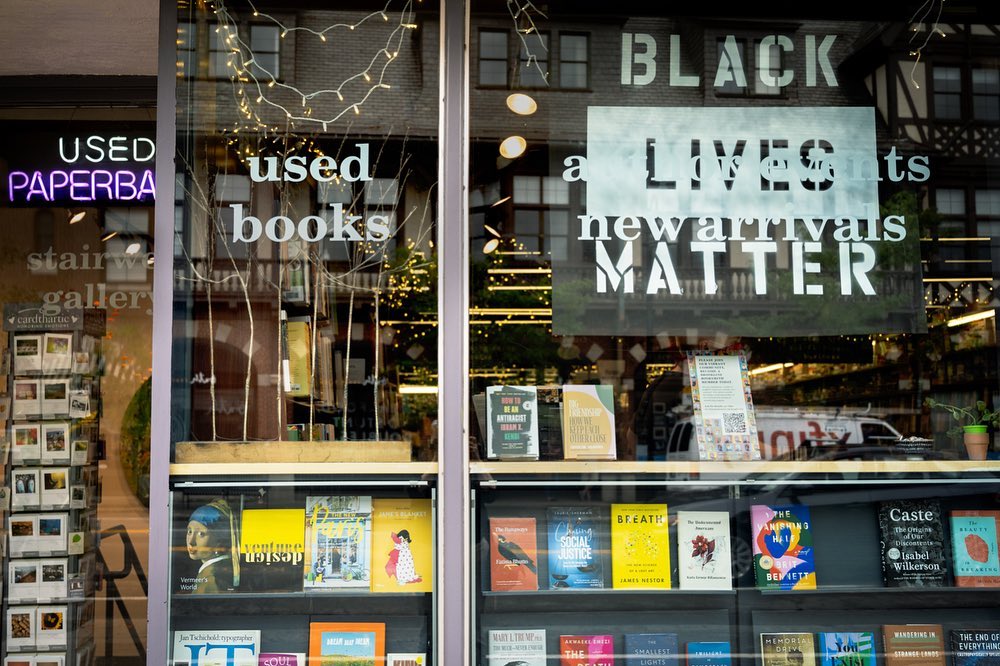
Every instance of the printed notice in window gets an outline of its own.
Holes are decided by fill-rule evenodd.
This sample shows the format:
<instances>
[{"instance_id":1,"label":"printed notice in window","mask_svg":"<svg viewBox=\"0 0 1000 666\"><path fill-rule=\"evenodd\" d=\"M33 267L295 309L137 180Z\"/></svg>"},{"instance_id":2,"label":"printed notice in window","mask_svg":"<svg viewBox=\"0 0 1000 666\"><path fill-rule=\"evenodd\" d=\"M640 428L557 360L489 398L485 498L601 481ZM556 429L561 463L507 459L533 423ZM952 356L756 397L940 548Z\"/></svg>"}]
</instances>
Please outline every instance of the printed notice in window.
<instances>
[{"instance_id":1,"label":"printed notice in window","mask_svg":"<svg viewBox=\"0 0 1000 666\"><path fill-rule=\"evenodd\" d=\"M760 460L760 455L746 358L742 354L732 355L721 355L706 353L688 352L689 375L694 412L694 420L700 460Z\"/></svg>"}]
</instances>

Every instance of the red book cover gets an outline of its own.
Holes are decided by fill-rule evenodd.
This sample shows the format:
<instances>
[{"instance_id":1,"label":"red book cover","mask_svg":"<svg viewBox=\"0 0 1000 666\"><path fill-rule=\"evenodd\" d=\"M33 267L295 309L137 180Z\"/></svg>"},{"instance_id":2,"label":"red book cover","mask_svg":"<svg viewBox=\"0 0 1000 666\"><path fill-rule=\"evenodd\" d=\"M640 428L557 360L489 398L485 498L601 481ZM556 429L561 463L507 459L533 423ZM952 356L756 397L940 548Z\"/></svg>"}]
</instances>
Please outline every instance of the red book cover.
<instances>
[{"instance_id":1,"label":"red book cover","mask_svg":"<svg viewBox=\"0 0 1000 666\"><path fill-rule=\"evenodd\" d=\"M489 519L490 533L490 578L492 591L538 590L537 563L536 524L535 518L525 517L495 517Z\"/></svg>"},{"instance_id":2,"label":"red book cover","mask_svg":"<svg viewBox=\"0 0 1000 666\"><path fill-rule=\"evenodd\" d=\"M614 652L613 637L609 635L561 635L560 640L560 666L614 666Z\"/></svg>"}]
</instances>

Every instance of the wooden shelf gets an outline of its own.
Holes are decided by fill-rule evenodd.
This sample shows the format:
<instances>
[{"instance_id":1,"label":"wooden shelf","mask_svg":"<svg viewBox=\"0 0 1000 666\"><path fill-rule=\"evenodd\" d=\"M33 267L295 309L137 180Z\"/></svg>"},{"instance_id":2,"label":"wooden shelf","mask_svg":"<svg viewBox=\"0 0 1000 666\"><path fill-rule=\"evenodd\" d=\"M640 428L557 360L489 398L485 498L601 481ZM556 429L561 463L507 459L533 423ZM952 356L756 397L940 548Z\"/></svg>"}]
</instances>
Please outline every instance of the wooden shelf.
<instances>
[{"instance_id":1,"label":"wooden shelf","mask_svg":"<svg viewBox=\"0 0 1000 666\"><path fill-rule=\"evenodd\" d=\"M936 460L885 460L869 461L847 460L829 461L813 460L809 461L734 461L730 462L698 461L476 461L470 463L470 473L475 474L497 475L514 474L646 474L653 475L676 474L713 474L742 477L750 477L761 474L776 474L785 475L818 474L957 473L1000 474L1000 461Z\"/></svg>"},{"instance_id":2,"label":"wooden shelf","mask_svg":"<svg viewBox=\"0 0 1000 666\"><path fill-rule=\"evenodd\" d=\"M355 462L350 463L203 463L171 464L170 469L171 477L186 476L230 476L237 475L260 476L289 475L330 476L377 476L384 475L416 477L426 475L434 475L438 473L438 462L376 463Z\"/></svg>"}]
</instances>

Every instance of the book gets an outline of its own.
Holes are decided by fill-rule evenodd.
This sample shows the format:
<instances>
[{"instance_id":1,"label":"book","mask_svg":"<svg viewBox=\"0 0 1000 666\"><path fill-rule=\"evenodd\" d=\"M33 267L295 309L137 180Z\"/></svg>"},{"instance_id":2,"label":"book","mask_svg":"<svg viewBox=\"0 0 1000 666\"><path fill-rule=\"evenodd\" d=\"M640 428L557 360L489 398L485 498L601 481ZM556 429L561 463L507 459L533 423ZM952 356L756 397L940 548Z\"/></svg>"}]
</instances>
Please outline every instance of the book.
<instances>
[{"instance_id":1,"label":"book","mask_svg":"<svg viewBox=\"0 0 1000 666\"><path fill-rule=\"evenodd\" d=\"M603 548L597 509L591 506L579 507L548 507L547 512L547 530L549 589L604 588Z\"/></svg>"},{"instance_id":2,"label":"book","mask_svg":"<svg viewBox=\"0 0 1000 666\"><path fill-rule=\"evenodd\" d=\"M809 633L791 632L787 633L760 633L761 654L763 666L816 666L816 657L813 634Z\"/></svg>"},{"instance_id":3,"label":"book","mask_svg":"<svg viewBox=\"0 0 1000 666\"><path fill-rule=\"evenodd\" d=\"M259 666L258 660L260 649L261 630L176 630L173 634L172 666L206 666L210 665L229 666Z\"/></svg>"},{"instance_id":4,"label":"book","mask_svg":"<svg viewBox=\"0 0 1000 666\"><path fill-rule=\"evenodd\" d=\"M12 459L15 464L21 464L30 460L39 460L41 456L41 423L21 423L11 425L12 439L13 443L12 452Z\"/></svg>"},{"instance_id":5,"label":"book","mask_svg":"<svg viewBox=\"0 0 1000 666\"><path fill-rule=\"evenodd\" d=\"M1000 587L1000 558L998 558L998 531L1000 531L1000 511L972 510L957 510L950 513L953 559L953 573L956 587Z\"/></svg>"},{"instance_id":6,"label":"book","mask_svg":"<svg viewBox=\"0 0 1000 666\"><path fill-rule=\"evenodd\" d=\"M307 658L305 653L275 652L262 652L258 658L258 666L307 666Z\"/></svg>"},{"instance_id":7,"label":"book","mask_svg":"<svg viewBox=\"0 0 1000 666\"><path fill-rule=\"evenodd\" d=\"M750 508L756 585L759 589L790 590L816 589L816 579L809 507L802 505L774 506L754 505Z\"/></svg>"},{"instance_id":8,"label":"book","mask_svg":"<svg viewBox=\"0 0 1000 666\"><path fill-rule=\"evenodd\" d=\"M994 629L958 629L950 632L950 645L954 666L997 666L1000 662L1000 630Z\"/></svg>"},{"instance_id":9,"label":"book","mask_svg":"<svg viewBox=\"0 0 1000 666\"><path fill-rule=\"evenodd\" d=\"M72 441L71 464L75 466L86 465L89 461L89 441L85 439L77 439Z\"/></svg>"},{"instance_id":10,"label":"book","mask_svg":"<svg viewBox=\"0 0 1000 666\"><path fill-rule=\"evenodd\" d=\"M729 642L689 642L686 647L687 655L687 666L731 666L731 646Z\"/></svg>"},{"instance_id":11,"label":"book","mask_svg":"<svg viewBox=\"0 0 1000 666\"><path fill-rule=\"evenodd\" d=\"M587 459L616 460L616 439L614 393L611 385L563 385L562 390L562 417L563 455L566 460Z\"/></svg>"},{"instance_id":12,"label":"book","mask_svg":"<svg viewBox=\"0 0 1000 666\"><path fill-rule=\"evenodd\" d=\"M560 635L560 666L614 666L614 652L613 637L609 635Z\"/></svg>"},{"instance_id":13,"label":"book","mask_svg":"<svg viewBox=\"0 0 1000 666\"><path fill-rule=\"evenodd\" d=\"M14 336L14 370L15 374L20 374L40 371L42 366L42 335L28 335L22 334Z\"/></svg>"},{"instance_id":14,"label":"book","mask_svg":"<svg viewBox=\"0 0 1000 666\"><path fill-rule=\"evenodd\" d=\"M928 624L887 625L883 625L883 632L886 666L945 666L946 662L943 639L942 625Z\"/></svg>"},{"instance_id":15,"label":"book","mask_svg":"<svg viewBox=\"0 0 1000 666\"><path fill-rule=\"evenodd\" d=\"M372 533L373 555L371 583L371 591L376 593L389 592L432 592L434 558L431 501L427 499L379 498L372 501Z\"/></svg>"},{"instance_id":16,"label":"book","mask_svg":"<svg viewBox=\"0 0 1000 666\"><path fill-rule=\"evenodd\" d=\"M303 573L305 558L305 509L243 509L241 517L240 548L240 590L254 592L294 592L303 590Z\"/></svg>"},{"instance_id":17,"label":"book","mask_svg":"<svg viewBox=\"0 0 1000 666\"><path fill-rule=\"evenodd\" d=\"M6 615L5 642L7 649L15 648L21 650L28 648L34 648L36 644L36 632L37 622L36 607L30 606L8 607Z\"/></svg>"},{"instance_id":18,"label":"book","mask_svg":"<svg viewBox=\"0 0 1000 666\"><path fill-rule=\"evenodd\" d=\"M887 587L939 587L945 585L947 571L940 503L935 500L899 500L879 504L879 520L883 579Z\"/></svg>"},{"instance_id":19,"label":"book","mask_svg":"<svg viewBox=\"0 0 1000 666\"><path fill-rule=\"evenodd\" d=\"M42 468L41 473L41 505L46 508L61 508L69 506L69 468L63 467L59 468Z\"/></svg>"},{"instance_id":20,"label":"book","mask_svg":"<svg viewBox=\"0 0 1000 666\"><path fill-rule=\"evenodd\" d=\"M611 553L612 587L618 589L671 589L671 566L668 515L668 505L660 503L643 504L611 504Z\"/></svg>"},{"instance_id":21,"label":"book","mask_svg":"<svg viewBox=\"0 0 1000 666\"><path fill-rule=\"evenodd\" d=\"M537 405L537 387L491 386L487 388L487 457L491 459L538 459L539 452Z\"/></svg>"},{"instance_id":22,"label":"book","mask_svg":"<svg viewBox=\"0 0 1000 666\"><path fill-rule=\"evenodd\" d=\"M37 630L36 647L40 649L45 648L51 649L57 647L67 646L67 606L38 606L36 625Z\"/></svg>"},{"instance_id":23,"label":"book","mask_svg":"<svg viewBox=\"0 0 1000 666\"><path fill-rule=\"evenodd\" d=\"M679 582L681 589L699 590L732 589L732 558L730 540L730 517L727 511L678 511L677 516L677 526Z\"/></svg>"},{"instance_id":24,"label":"book","mask_svg":"<svg viewBox=\"0 0 1000 666\"><path fill-rule=\"evenodd\" d=\"M318 496L307 497L305 522L306 526L306 555L304 573L304 588L309 589L336 588L370 588L371 556L371 528L372 498L368 496Z\"/></svg>"},{"instance_id":25,"label":"book","mask_svg":"<svg viewBox=\"0 0 1000 666\"><path fill-rule=\"evenodd\" d=\"M67 666L66 655L62 654L47 653L43 654L35 655L31 666ZM83 661L81 660L83 656L80 651L77 652L78 658L77 664L86 664L91 662Z\"/></svg>"},{"instance_id":26,"label":"book","mask_svg":"<svg viewBox=\"0 0 1000 666\"><path fill-rule=\"evenodd\" d=\"M536 522L533 517L491 517L489 521L490 539L490 579L492 591L538 590L537 561Z\"/></svg>"},{"instance_id":27,"label":"book","mask_svg":"<svg viewBox=\"0 0 1000 666\"><path fill-rule=\"evenodd\" d=\"M42 369L47 372L71 372L73 358L72 353L72 343L73 337L71 333L45 333L42 363Z\"/></svg>"},{"instance_id":28,"label":"book","mask_svg":"<svg viewBox=\"0 0 1000 666\"><path fill-rule=\"evenodd\" d=\"M39 595L40 564L39 560L25 559L11 559L8 566L7 589L7 596L9 601L14 602L35 601Z\"/></svg>"},{"instance_id":29,"label":"book","mask_svg":"<svg viewBox=\"0 0 1000 666\"><path fill-rule=\"evenodd\" d=\"M487 666L547 666L546 639L546 629L499 629L489 631L488 642Z\"/></svg>"},{"instance_id":30,"label":"book","mask_svg":"<svg viewBox=\"0 0 1000 666\"><path fill-rule=\"evenodd\" d=\"M817 635L821 657L821 666L876 666L876 652L873 632L821 632Z\"/></svg>"},{"instance_id":31,"label":"book","mask_svg":"<svg viewBox=\"0 0 1000 666\"><path fill-rule=\"evenodd\" d=\"M386 666L427 666L426 653L388 653Z\"/></svg>"},{"instance_id":32,"label":"book","mask_svg":"<svg viewBox=\"0 0 1000 666\"><path fill-rule=\"evenodd\" d=\"M625 633L624 638L625 666L679 666L678 643L678 637L676 633Z\"/></svg>"},{"instance_id":33,"label":"book","mask_svg":"<svg viewBox=\"0 0 1000 666\"><path fill-rule=\"evenodd\" d=\"M312 375L310 326L308 317L304 318L287 318L286 323L286 332L287 372L285 384L285 393L292 397L304 397L310 395L312 383L311 379Z\"/></svg>"},{"instance_id":34,"label":"book","mask_svg":"<svg viewBox=\"0 0 1000 666\"><path fill-rule=\"evenodd\" d=\"M385 661L385 624L369 622L363 623L339 622L311 622L309 634L309 666L383 666Z\"/></svg>"}]
</instances>

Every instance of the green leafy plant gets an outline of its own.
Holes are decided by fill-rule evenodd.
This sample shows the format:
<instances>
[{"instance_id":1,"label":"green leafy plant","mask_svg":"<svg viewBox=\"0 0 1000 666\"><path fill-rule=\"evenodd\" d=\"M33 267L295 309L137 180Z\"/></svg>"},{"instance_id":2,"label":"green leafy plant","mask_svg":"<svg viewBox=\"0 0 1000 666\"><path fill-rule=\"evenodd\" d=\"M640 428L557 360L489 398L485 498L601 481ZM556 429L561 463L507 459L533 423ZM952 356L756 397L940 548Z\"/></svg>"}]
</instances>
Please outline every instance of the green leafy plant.
<instances>
[{"instance_id":1,"label":"green leafy plant","mask_svg":"<svg viewBox=\"0 0 1000 666\"><path fill-rule=\"evenodd\" d=\"M957 421L959 425L947 431L951 435L957 435L963 433L962 426L973 425L982 425L996 428L1000 427L1000 409L994 410L988 409L985 401L980 400L976 402L974 406L961 407L940 402L928 397L924 403L932 409L937 408L943 409L949 413L953 419Z\"/></svg>"}]
</instances>

